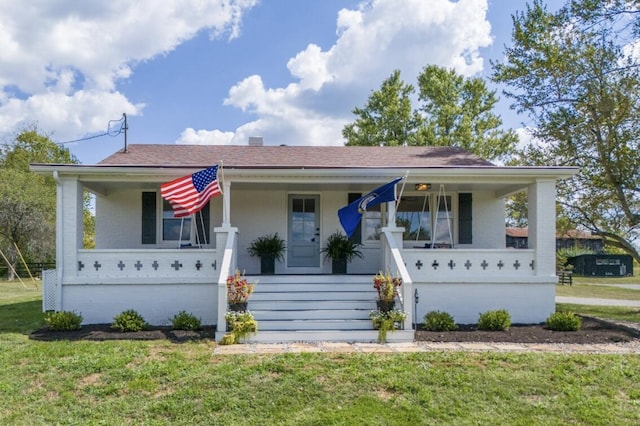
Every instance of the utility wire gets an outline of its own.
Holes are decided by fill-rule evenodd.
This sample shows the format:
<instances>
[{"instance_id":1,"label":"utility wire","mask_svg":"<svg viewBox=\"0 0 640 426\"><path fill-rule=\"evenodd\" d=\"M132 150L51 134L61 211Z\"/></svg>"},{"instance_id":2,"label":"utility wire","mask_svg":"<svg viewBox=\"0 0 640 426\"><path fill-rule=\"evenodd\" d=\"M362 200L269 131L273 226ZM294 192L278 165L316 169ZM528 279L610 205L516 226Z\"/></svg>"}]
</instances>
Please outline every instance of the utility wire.
<instances>
[{"instance_id":1,"label":"utility wire","mask_svg":"<svg viewBox=\"0 0 640 426\"><path fill-rule=\"evenodd\" d=\"M58 145L62 145L94 139L99 137L108 136L114 137L120 135L124 129L124 116L117 120L111 120L108 122L107 131L103 133L78 139L61 142L57 142ZM120 126L113 130L112 127L112 123L120 123Z\"/></svg>"}]
</instances>

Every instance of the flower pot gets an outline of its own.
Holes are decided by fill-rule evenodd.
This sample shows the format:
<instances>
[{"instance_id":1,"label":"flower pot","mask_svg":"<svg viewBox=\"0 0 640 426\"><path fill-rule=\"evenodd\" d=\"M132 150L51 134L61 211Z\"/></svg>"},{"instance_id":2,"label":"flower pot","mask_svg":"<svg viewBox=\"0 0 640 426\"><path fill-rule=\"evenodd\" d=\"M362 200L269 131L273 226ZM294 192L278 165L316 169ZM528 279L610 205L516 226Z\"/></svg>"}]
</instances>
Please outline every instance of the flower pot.
<instances>
[{"instance_id":1,"label":"flower pot","mask_svg":"<svg viewBox=\"0 0 640 426\"><path fill-rule=\"evenodd\" d=\"M230 311L241 312L248 310L247 309L248 302L242 302L238 303L229 303L229 309Z\"/></svg>"},{"instance_id":2,"label":"flower pot","mask_svg":"<svg viewBox=\"0 0 640 426\"><path fill-rule=\"evenodd\" d=\"M275 271L275 256L271 255L264 255L260 257L261 261L261 274L264 275L274 275Z\"/></svg>"},{"instance_id":3,"label":"flower pot","mask_svg":"<svg viewBox=\"0 0 640 426\"><path fill-rule=\"evenodd\" d=\"M345 275L346 275L347 271L347 263L346 259L332 259L332 274Z\"/></svg>"},{"instance_id":4,"label":"flower pot","mask_svg":"<svg viewBox=\"0 0 640 426\"><path fill-rule=\"evenodd\" d=\"M379 311L383 312L387 312L393 310L395 306L395 301L383 301L379 300L375 303L377 303L377 307Z\"/></svg>"}]
</instances>

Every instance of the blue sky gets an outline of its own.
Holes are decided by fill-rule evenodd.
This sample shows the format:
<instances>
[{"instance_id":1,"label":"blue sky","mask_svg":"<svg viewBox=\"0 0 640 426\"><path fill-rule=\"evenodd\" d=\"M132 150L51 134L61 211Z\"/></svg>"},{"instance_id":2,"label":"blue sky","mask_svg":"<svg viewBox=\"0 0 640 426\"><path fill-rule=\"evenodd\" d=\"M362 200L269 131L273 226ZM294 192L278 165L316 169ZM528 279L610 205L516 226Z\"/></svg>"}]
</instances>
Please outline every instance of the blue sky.
<instances>
[{"instance_id":1,"label":"blue sky","mask_svg":"<svg viewBox=\"0 0 640 426\"><path fill-rule=\"evenodd\" d=\"M246 144L249 136L263 136L266 145L341 145L341 128L353 119L352 108L364 105L368 97L394 69L400 69L405 82L415 84L417 74L429 63L450 67L467 76L489 76L491 60L499 60L511 35L511 14L526 9L526 0L378 0L374 1L334 0L114 0L107 2L100 0L30 0L28 8L21 2L0 1L0 142L7 143L25 126L34 123L58 143L105 133L109 122L128 114L128 143L159 143ZM124 146L123 134L66 144L83 164L93 164ZM508 109L509 101L503 98L497 112L502 115L506 127L519 128L526 120Z\"/></svg>"}]
</instances>

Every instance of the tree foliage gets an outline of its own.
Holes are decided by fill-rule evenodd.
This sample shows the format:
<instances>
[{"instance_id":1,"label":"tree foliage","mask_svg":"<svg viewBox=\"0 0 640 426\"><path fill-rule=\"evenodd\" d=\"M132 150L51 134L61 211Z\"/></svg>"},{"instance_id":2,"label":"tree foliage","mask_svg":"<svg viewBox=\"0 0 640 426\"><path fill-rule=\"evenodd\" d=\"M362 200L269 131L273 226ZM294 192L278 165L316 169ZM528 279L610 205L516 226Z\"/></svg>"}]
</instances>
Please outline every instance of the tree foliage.
<instances>
[{"instance_id":1,"label":"tree foliage","mask_svg":"<svg viewBox=\"0 0 640 426\"><path fill-rule=\"evenodd\" d=\"M364 108L354 108L353 113L357 116L356 121L345 126L342 132L348 146L457 146L490 160L502 158L511 153L518 139L513 130L501 130L502 120L492 111L498 100L494 91L488 90L484 81L480 78L465 78L454 71L432 65L425 67L418 77L418 107L413 108L411 100L416 91L413 85L402 82L399 70L395 70L390 77L383 82L379 90L373 92Z\"/></svg>"},{"instance_id":2,"label":"tree foliage","mask_svg":"<svg viewBox=\"0 0 640 426\"><path fill-rule=\"evenodd\" d=\"M52 177L37 175L29 170L29 164L49 162L58 163L77 163L68 150L55 144L47 137L39 134L36 128L26 129L18 135L13 143L0 151L0 248L14 266L19 262L16 246L27 261L49 261L55 258L55 232L56 186Z\"/></svg>"},{"instance_id":3,"label":"tree foliage","mask_svg":"<svg viewBox=\"0 0 640 426\"><path fill-rule=\"evenodd\" d=\"M418 76L419 98L423 103L420 109L423 119L418 138L421 144L436 146L457 146L490 160L506 156L512 152L518 139L513 130L501 130L502 120L492 111L498 100L495 92L487 89L485 81L480 78L465 78L454 71L433 65L424 68L423 72Z\"/></svg>"},{"instance_id":4,"label":"tree foliage","mask_svg":"<svg viewBox=\"0 0 640 426\"><path fill-rule=\"evenodd\" d=\"M420 121L420 117L412 109L410 97L415 90L412 85L404 83L401 79L399 70L395 70L389 78L383 81L380 90L373 92L364 108L355 108L352 112L358 117L356 121L345 126L342 133L347 141L346 146L394 146L413 145L417 144L415 137L416 130Z\"/></svg>"},{"instance_id":5,"label":"tree foliage","mask_svg":"<svg viewBox=\"0 0 640 426\"><path fill-rule=\"evenodd\" d=\"M559 198L565 207L564 214L575 226L586 228L601 235L607 245L621 248L640 261L640 256L634 245L637 240L640 221L640 72L636 43L640 20L639 3L625 0L569 0L558 12L550 13L541 1L537 0L524 11L513 16L513 45L506 49L504 63L494 63L493 79L507 85L506 95L512 99L517 110L528 114L534 123L533 134L536 141L520 155L521 164L576 165L580 170L578 176L559 184Z\"/></svg>"}]
</instances>

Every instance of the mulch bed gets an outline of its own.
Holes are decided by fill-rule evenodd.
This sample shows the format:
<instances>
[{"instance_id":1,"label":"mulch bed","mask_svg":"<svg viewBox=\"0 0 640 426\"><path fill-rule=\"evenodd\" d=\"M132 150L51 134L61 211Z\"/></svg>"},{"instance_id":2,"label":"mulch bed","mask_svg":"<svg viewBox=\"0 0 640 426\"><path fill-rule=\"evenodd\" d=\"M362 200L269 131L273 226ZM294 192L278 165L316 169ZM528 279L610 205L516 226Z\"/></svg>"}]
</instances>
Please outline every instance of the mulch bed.
<instances>
[{"instance_id":1,"label":"mulch bed","mask_svg":"<svg viewBox=\"0 0 640 426\"><path fill-rule=\"evenodd\" d=\"M175 330L171 327L167 326L155 326L143 331L135 332L122 332L111 328L110 324L93 324L89 325L83 325L80 330L68 331L53 331L46 326L31 333L29 337L34 340L46 341L67 340L73 341L82 340L92 340L96 341L115 340L167 340L178 343L197 340L212 339L215 337L215 327L210 326L206 326L197 331Z\"/></svg>"},{"instance_id":2,"label":"mulch bed","mask_svg":"<svg viewBox=\"0 0 640 426\"><path fill-rule=\"evenodd\" d=\"M539 343L588 344L623 343L640 339L640 331L617 324L588 317L582 317L582 329L574 332L564 332L552 331L545 328L544 324L530 325L514 325L507 331L482 331L471 325L461 325L457 331L449 332L436 332L419 329L415 332L415 341L442 342L476 342ZM174 330L170 327L154 327L148 330L139 332L122 332L110 328L110 324L83 325L79 331L55 332L46 327L31 333L30 338L34 340L48 341L63 340L94 340L98 341L113 340L167 340L178 343L197 340L214 339L215 335L215 327L205 327L201 330L195 331Z\"/></svg>"},{"instance_id":3,"label":"mulch bed","mask_svg":"<svg viewBox=\"0 0 640 426\"><path fill-rule=\"evenodd\" d=\"M640 339L640 330L627 327L619 324L583 316L581 329L577 331L553 331L546 328L544 324L532 325L512 325L508 331L485 331L479 330L473 325L461 325L458 330L450 332L440 332L428 331L420 329L416 331L415 341L442 342L483 342L526 343L577 344L600 344L629 342Z\"/></svg>"}]
</instances>

